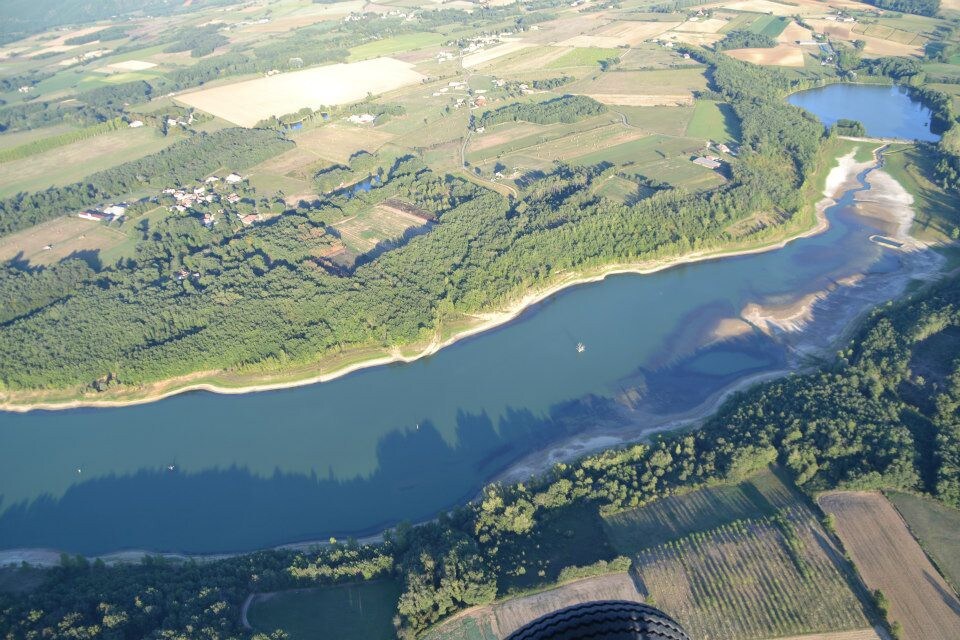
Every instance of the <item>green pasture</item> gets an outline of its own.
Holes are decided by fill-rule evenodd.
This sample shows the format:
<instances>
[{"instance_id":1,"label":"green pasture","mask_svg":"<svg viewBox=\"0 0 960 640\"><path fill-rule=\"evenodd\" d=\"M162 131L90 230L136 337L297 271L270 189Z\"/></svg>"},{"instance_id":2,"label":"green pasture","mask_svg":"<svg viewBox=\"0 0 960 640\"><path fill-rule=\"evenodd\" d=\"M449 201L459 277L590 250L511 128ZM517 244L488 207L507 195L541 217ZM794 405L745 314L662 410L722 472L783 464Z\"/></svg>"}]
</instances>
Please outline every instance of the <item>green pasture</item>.
<instances>
[{"instance_id":1,"label":"green pasture","mask_svg":"<svg viewBox=\"0 0 960 640\"><path fill-rule=\"evenodd\" d=\"M403 34L370 42L351 48L349 60L351 62L425 48L439 45L450 38L443 34L428 32L416 32L418 33Z\"/></svg>"},{"instance_id":2,"label":"green pasture","mask_svg":"<svg viewBox=\"0 0 960 640\"><path fill-rule=\"evenodd\" d=\"M641 166L679 156L687 157L701 147L703 143L697 140L660 135L652 135L640 139L581 155L574 159L578 164L591 165L606 161L618 165L634 165Z\"/></svg>"},{"instance_id":3,"label":"green pasture","mask_svg":"<svg viewBox=\"0 0 960 640\"><path fill-rule=\"evenodd\" d=\"M765 15L758 18L747 28L752 33L764 35L775 38L781 34L791 22L790 18L778 16Z\"/></svg>"},{"instance_id":4,"label":"green pasture","mask_svg":"<svg viewBox=\"0 0 960 640\"><path fill-rule=\"evenodd\" d=\"M926 240L950 240L953 229L960 227L960 219L957 214L960 209L960 196L945 191L925 177L934 175L934 159L929 155L924 153L914 145L899 144L893 146L884 154L886 171L914 197L915 218L911 233L916 236Z\"/></svg>"},{"instance_id":5,"label":"green pasture","mask_svg":"<svg viewBox=\"0 0 960 640\"><path fill-rule=\"evenodd\" d=\"M895 506L924 550L947 580L956 590L960 590L960 511L928 497L891 491L887 496Z\"/></svg>"},{"instance_id":6,"label":"green pasture","mask_svg":"<svg viewBox=\"0 0 960 640\"><path fill-rule=\"evenodd\" d=\"M737 142L741 138L740 124L738 118L729 104L706 100L698 100L695 104L693 115L687 127L686 132L687 137L725 143Z\"/></svg>"},{"instance_id":7,"label":"green pasture","mask_svg":"<svg viewBox=\"0 0 960 640\"><path fill-rule=\"evenodd\" d=\"M350 585L341 585L308 590L279 593L252 605L248 613L249 623L256 630L267 634L281 628L290 640L393 640L396 636L392 620L396 613L396 605L402 590L401 585L392 579Z\"/></svg>"}]
</instances>

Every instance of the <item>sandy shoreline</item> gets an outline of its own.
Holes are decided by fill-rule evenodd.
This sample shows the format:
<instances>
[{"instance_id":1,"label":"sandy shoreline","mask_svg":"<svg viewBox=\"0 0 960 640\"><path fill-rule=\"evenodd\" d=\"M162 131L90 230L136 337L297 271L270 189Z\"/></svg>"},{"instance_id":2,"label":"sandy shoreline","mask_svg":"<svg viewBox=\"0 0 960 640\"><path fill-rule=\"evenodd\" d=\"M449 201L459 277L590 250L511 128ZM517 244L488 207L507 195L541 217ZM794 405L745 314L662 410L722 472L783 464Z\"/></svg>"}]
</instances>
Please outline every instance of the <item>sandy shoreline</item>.
<instances>
[{"instance_id":1,"label":"sandy shoreline","mask_svg":"<svg viewBox=\"0 0 960 640\"><path fill-rule=\"evenodd\" d=\"M87 407L94 408L112 408L151 403L179 394L195 391L204 391L227 395L243 394L292 388L326 382L364 369L391 364L408 363L430 356L460 341L504 325L516 319L529 308L568 288L601 281L610 276L622 274L651 274L678 266L711 260L762 253L777 250L796 240L820 234L830 226L825 215L825 210L836 203L835 197L841 192L847 190L861 171L876 164L876 160L863 163L856 163L852 153L838 159L839 164L831 170L827 176L822 199L815 204L816 221L812 228L771 244L755 248L729 251L721 250L695 252L668 261L612 264L589 276L571 274L543 289L529 292L503 311L486 313L478 316L481 322L442 341L435 339L414 355L404 356L397 350L392 354L351 364L331 372L285 381L230 387L208 382L190 384L189 380L223 373L214 371L200 372L148 385L165 389L139 397L119 400L82 398L60 402L54 401L22 402L6 398L0 403L0 411L27 412L34 410L63 410ZM0 393L0 397L16 397L16 393ZM43 392L26 392L25 395Z\"/></svg>"}]
</instances>

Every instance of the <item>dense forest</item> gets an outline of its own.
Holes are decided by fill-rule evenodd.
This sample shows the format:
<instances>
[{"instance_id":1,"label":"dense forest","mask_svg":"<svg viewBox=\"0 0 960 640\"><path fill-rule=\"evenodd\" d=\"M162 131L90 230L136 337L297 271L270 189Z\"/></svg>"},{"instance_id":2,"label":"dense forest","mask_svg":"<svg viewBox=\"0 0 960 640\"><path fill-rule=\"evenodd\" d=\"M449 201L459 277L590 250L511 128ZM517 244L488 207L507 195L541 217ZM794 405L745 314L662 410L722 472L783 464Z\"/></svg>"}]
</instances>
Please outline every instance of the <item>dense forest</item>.
<instances>
[{"instance_id":1,"label":"dense forest","mask_svg":"<svg viewBox=\"0 0 960 640\"><path fill-rule=\"evenodd\" d=\"M732 30L726 34L726 36L716 44L716 49L721 50L747 48L773 48L777 43L775 39L767 35L760 33L756 33L746 30Z\"/></svg>"},{"instance_id":2,"label":"dense forest","mask_svg":"<svg viewBox=\"0 0 960 640\"><path fill-rule=\"evenodd\" d=\"M766 383L732 398L697 431L664 434L651 442L605 451L574 463L556 465L549 473L517 486L490 485L477 501L441 515L436 522L416 527L402 525L387 534L384 544L360 546L350 541L307 552L287 550L264 551L213 562L177 564L147 557L140 565L107 566L65 556L60 567L48 571L38 589L26 594L0 594L0 636L13 637L138 639L196 637L215 639L250 637L239 625L239 608L248 593L394 577L403 584L396 620L400 637L408 638L458 610L502 596L504 579L515 574L517 559L536 545L553 544L545 527L559 513L614 513L700 486L743 479L776 461L806 490L895 488L925 492L960 507L960 279L953 277L873 312L835 362L819 371ZM527 585L547 584L563 575L584 575L593 570L584 567L528 578ZM604 550L597 550L598 571L607 566Z\"/></svg>"},{"instance_id":3,"label":"dense forest","mask_svg":"<svg viewBox=\"0 0 960 640\"><path fill-rule=\"evenodd\" d=\"M868 3L882 9L926 16L933 16L937 14L940 9L941 4L940 0L864 0Z\"/></svg>"},{"instance_id":4,"label":"dense forest","mask_svg":"<svg viewBox=\"0 0 960 640\"><path fill-rule=\"evenodd\" d=\"M714 54L696 54L714 68L713 79L742 121L743 152L732 166L733 181L713 192L660 191L630 207L592 194L590 186L606 168L559 167L531 183L521 198L510 202L457 178L434 174L414 158L388 167L381 185L352 197L337 194L295 210L327 228L352 207L370 206L391 196L403 199L439 219L429 232L360 265L348 275L325 268L322 249L294 260L277 260L252 239L270 228L283 229L283 216L251 229L207 228L190 215L154 223L137 221L141 239L135 255L77 284L70 294L56 297L5 322L0 340L0 382L8 389L63 387L102 389L104 383L136 385L202 370L271 371L355 347L384 347L427 340L444 321L501 305L562 272L598 267L608 263L658 259L729 244L726 227L758 210L775 208L788 218L805 206L799 187L812 170L824 132L821 124L780 99L791 83L783 76ZM146 186L157 187L199 180L221 166L240 168L286 149L290 144L274 130L225 130L95 175L84 183L0 202L0 220L7 231ZM549 109L563 112L572 104L595 110L592 100L562 99ZM171 275L185 267L198 278L179 281ZM336 187L343 177L327 175L323 181Z\"/></svg>"},{"instance_id":5,"label":"dense forest","mask_svg":"<svg viewBox=\"0 0 960 640\"><path fill-rule=\"evenodd\" d=\"M602 104L586 96L576 95L565 95L540 102L518 102L509 104L491 111L484 112L476 122L476 126L491 126L505 122L522 121L539 124L570 123L605 112L607 108Z\"/></svg>"}]
</instances>

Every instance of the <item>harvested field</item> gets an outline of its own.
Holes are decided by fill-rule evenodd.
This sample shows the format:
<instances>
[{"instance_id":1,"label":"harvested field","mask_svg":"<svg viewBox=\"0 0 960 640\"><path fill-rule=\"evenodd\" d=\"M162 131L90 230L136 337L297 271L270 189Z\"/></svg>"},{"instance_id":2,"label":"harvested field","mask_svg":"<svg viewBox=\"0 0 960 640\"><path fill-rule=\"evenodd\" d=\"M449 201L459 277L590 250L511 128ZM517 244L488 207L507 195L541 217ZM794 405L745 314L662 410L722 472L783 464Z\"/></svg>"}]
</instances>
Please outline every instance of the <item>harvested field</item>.
<instances>
[{"instance_id":1,"label":"harvested field","mask_svg":"<svg viewBox=\"0 0 960 640\"><path fill-rule=\"evenodd\" d=\"M533 46L531 43L519 41L511 41L463 57L461 65L465 68L471 68L479 66L496 59L516 52L528 47Z\"/></svg>"},{"instance_id":2,"label":"harvested field","mask_svg":"<svg viewBox=\"0 0 960 640\"><path fill-rule=\"evenodd\" d=\"M298 134L293 138L299 148L313 153L322 158L341 163L346 163L352 155L361 150L373 153L380 149L383 145L395 138L394 134L378 129L367 127L358 127L345 124L332 124Z\"/></svg>"},{"instance_id":3,"label":"harvested field","mask_svg":"<svg viewBox=\"0 0 960 640\"><path fill-rule=\"evenodd\" d=\"M70 216L48 221L16 233L0 238L0 261L5 261L18 256L35 265L52 264L75 252L104 250L121 243L128 238L125 234L102 223ZM45 249L46 245L52 248Z\"/></svg>"},{"instance_id":4,"label":"harvested field","mask_svg":"<svg viewBox=\"0 0 960 640\"><path fill-rule=\"evenodd\" d=\"M780 34L777 38L777 43L788 44L794 44L798 41L809 41L813 39L812 31L801 26L795 22L791 22Z\"/></svg>"},{"instance_id":5,"label":"harvested field","mask_svg":"<svg viewBox=\"0 0 960 640\"><path fill-rule=\"evenodd\" d=\"M675 42L679 42L691 45L700 46L704 46L713 45L724 37L722 33L699 33L678 31L674 30L663 35L665 39Z\"/></svg>"},{"instance_id":6,"label":"harvested field","mask_svg":"<svg viewBox=\"0 0 960 640\"><path fill-rule=\"evenodd\" d=\"M801 48L794 44L780 44L772 48L755 48L728 50L724 52L737 59L759 65L767 65L791 67L801 67L805 66L804 54Z\"/></svg>"},{"instance_id":7,"label":"harvested field","mask_svg":"<svg viewBox=\"0 0 960 640\"><path fill-rule=\"evenodd\" d=\"M613 48L623 43L622 40L614 36L588 35L579 35L559 43L558 46L581 48L589 48L593 47L600 48Z\"/></svg>"},{"instance_id":8,"label":"harvested field","mask_svg":"<svg viewBox=\"0 0 960 640\"><path fill-rule=\"evenodd\" d=\"M694 101L692 94L635 95L615 94L585 94L603 104L613 105L634 106L646 107L651 106L689 106L693 105Z\"/></svg>"},{"instance_id":9,"label":"harvested field","mask_svg":"<svg viewBox=\"0 0 960 640\"><path fill-rule=\"evenodd\" d=\"M705 89L708 84L702 67L690 67L679 69L640 71L619 71L604 73L592 79L572 83L565 88L567 92L588 95L592 97L596 95L647 96L683 96L692 97L692 92ZM665 104L659 101L652 104Z\"/></svg>"},{"instance_id":10,"label":"harvested field","mask_svg":"<svg viewBox=\"0 0 960 640\"><path fill-rule=\"evenodd\" d=\"M808 21L813 28L834 38L850 42L859 39L865 42L864 54L874 56L900 56L923 55L923 38L917 38L912 45L890 40L866 33L855 33L854 28L858 25L842 24L821 19L812 19Z\"/></svg>"},{"instance_id":11,"label":"harvested field","mask_svg":"<svg viewBox=\"0 0 960 640\"><path fill-rule=\"evenodd\" d=\"M450 620L425 635L423 640L492 640L505 637L525 624L547 613L571 605L594 600L609 599L643 602L630 576L626 572L578 580L560 587L532 595L508 600L473 610Z\"/></svg>"},{"instance_id":12,"label":"harvested field","mask_svg":"<svg viewBox=\"0 0 960 640\"><path fill-rule=\"evenodd\" d=\"M769 0L741 0L736 2L722 4L723 8L738 11L768 14L779 16L790 16L796 13L797 9L796 5L792 4L782 4L778 2L773 2Z\"/></svg>"},{"instance_id":13,"label":"harvested field","mask_svg":"<svg viewBox=\"0 0 960 640\"><path fill-rule=\"evenodd\" d=\"M960 601L930 562L898 513L886 498L879 494L867 492L831 492L820 497L819 503L826 512L834 516L838 534L864 581L871 590L880 589L890 601L889 617L903 626L904 637L928 640L953 640L960 625Z\"/></svg>"},{"instance_id":14,"label":"harvested field","mask_svg":"<svg viewBox=\"0 0 960 640\"><path fill-rule=\"evenodd\" d=\"M728 24L728 21L716 18L711 18L703 20L690 20L677 26L674 30L679 31L697 33L717 33Z\"/></svg>"},{"instance_id":15,"label":"harvested field","mask_svg":"<svg viewBox=\"0 0 960 640\"><path fill-rule=\"evenodd\" d=\"M782 521L768 518L735 522L704 533L699 533L646 550L636 556L634 567L639 577L641 592L677 618L693 638L727 638L733 640L747 640L869 627L864 606L849 586L839 551L830 545L811 512L804 508L788 510Z\"/></svg>"},{"instance_id":16,"label":"harvested field","mask_svg":"<svg viewBox=\"0 0 960 640\"><path fill-rule=\"evenodd\" d=\"M618 44L625 44L631 46L635 46L645 41L656 37L680 24L679 22L651 22L629 21L617 21L596 31L595 35L615 38Z\"/></svg>"},{"instance_id":17,"label":"harvested field","mask_svg":"<svg viewBox=\"0 0 960 640\"><path fill-rule=\"evenodd\" d=\"M423 76L412 69L412 65L390 58L378 58L361 62L330 65L229 84L180 95L178 101L240 125L249 127L266 118L295 112L304 107L315 109L325 106L344 104L360 100L370 94L378 94L422 81Z\"/></svg>"}]
</instances>

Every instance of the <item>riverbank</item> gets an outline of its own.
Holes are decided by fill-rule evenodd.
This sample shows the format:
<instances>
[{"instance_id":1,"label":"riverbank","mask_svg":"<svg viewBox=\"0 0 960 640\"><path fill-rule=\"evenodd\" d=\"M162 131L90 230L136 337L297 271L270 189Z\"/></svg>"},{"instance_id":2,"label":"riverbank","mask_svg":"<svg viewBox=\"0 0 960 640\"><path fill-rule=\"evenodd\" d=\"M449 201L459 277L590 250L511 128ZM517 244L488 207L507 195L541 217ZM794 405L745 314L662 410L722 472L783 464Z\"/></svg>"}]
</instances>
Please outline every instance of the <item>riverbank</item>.
<instances>
[{"instance_id":1,"label":"riverbank","mask_svg":"<svg viewBox=\"0 0 960 640\"><path fill-rule=\"evenodd\" d=\"M821 199L815 203L812 223L809 227L761 245L693 252L676 258L628 263L611 264L590 272L569 273L560 277L550 285L528 292L502 310L473 316L464 326L446 337L436 336L424 345L407 346L408 354L398 347L387 351L359 353L351 362L349 355L344 358L347 363L325 372L317 371L331 365L327 362L319 362L298 371L263 374L240 375L230 380L231 373L215 371L198 372L131 389L125 388L98 393L86 393L76 390L10 391L0 392L0 411L25 412L36 410L63 410L81 408L111 408L150 403L183 393L201 391L223 394L244 394L292 388L330 381L364 369L392 364L409 363L432 355L460 341L502 326L516 319L530 308L569 288L601 281L610 276L621 274L649 274L687 264L730 257L754 254L777 250L796 240L821 233L829 227L824 211L835 203L835 197L854 183L859 172L877 162L857 163L852 152L837 159L838 164L827 173Z\"/></svg>"}]
</instances>

